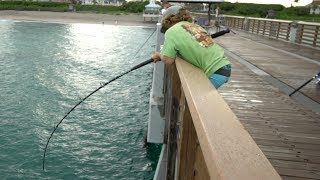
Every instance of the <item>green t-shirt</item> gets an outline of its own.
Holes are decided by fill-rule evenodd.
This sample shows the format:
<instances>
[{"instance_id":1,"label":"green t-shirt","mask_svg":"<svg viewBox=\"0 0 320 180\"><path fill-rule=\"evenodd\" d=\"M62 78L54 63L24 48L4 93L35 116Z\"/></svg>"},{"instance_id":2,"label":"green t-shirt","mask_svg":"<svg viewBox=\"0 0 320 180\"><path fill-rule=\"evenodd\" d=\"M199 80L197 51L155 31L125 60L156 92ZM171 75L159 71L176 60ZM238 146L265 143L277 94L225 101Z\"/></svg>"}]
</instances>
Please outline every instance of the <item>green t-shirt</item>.
<instances>
[{"instance_id":1,"label":"green t-shirt","mask_svg":"<svg viewBox=\"0 0 320 180\"><path fill-rule=\"evenodd\" d=\"M228 59L224 54L224 49L214 42L214 41L201 26L191 23L183 21L176 24L168 29L165 34L165 38L163 47L161 51L162 55L175 59L177 55L182 56L180 57L203 70L206 75L209 76L222 67L230 63Z\"/></svg>"}]
</instances>

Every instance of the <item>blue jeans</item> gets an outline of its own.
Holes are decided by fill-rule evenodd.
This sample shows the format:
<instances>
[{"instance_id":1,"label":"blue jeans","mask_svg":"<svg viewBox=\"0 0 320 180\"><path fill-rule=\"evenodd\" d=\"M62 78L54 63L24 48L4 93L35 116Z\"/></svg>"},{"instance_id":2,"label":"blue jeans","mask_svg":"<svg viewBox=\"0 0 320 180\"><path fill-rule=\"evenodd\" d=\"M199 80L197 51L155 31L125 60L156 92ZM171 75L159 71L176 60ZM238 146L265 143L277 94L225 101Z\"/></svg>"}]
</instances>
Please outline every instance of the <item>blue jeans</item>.
<instances>
[{"instance_id":1,"label":"blue jeans","mask_svg":"<svg viewBox=\"0 0 320 180\"><path fill-rule=\"evenodd\" d=\"M213 73L213 74L209 76L209 79L216 89L218 89L222 84L226 83L229 79L229 77L227 76L222 75ZM231 65L227 65L221 68L228 70L231 70Z\"/></svg>"},{"instance_id":2,"label":"blue jeans","mask_svg":"<svg viewBox=\"0 0 320 180\"><path fill-rule=\"evenodd\" d=\"M216 89L218 89L222 84L226 83L229 79L229 77L218 74L212 74L209 78L209 79Z\"/></svg>"}]
</instances>

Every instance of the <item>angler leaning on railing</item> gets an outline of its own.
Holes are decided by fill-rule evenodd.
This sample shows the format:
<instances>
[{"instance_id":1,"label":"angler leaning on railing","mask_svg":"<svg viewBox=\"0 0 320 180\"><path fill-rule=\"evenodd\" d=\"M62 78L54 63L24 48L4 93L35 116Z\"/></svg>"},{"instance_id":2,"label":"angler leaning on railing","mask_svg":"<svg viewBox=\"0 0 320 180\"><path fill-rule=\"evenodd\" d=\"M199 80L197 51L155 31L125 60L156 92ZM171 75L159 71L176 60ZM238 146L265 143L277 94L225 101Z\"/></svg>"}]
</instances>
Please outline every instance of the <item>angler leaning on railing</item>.
<instances>
[{"instance_id":1,"label":"angler leaning on railing","mask_svg":"<svg viewBox=\"0 0 320 180\"><path fill-rule=\"evenodd\" d=\"M291 21L271 19L261 18L256 18L237 16L232 16L224 15L225 25L230 27L247 31L253 33L266 36L273 38L279 39L290 42L310 46L320 48L320 23L313 23L298 21Z\"/></svg>"}]
</instances>

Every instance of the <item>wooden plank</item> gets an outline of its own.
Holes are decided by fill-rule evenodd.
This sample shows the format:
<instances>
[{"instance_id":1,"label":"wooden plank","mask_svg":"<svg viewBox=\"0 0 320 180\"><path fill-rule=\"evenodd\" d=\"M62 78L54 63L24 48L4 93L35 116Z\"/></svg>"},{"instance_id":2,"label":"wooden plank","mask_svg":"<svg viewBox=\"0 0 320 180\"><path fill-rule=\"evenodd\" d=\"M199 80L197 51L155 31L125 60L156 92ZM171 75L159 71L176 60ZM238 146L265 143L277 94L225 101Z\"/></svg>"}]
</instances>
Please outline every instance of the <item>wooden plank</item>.
<instances>
[{"instance_id":1,"label":"wooden plank","mask_svg":"<svg viewBox=\"0 0 320 180\"><path fill-rule=\"evenodd\" d=\"M298 155L302 155L316 157L320 157L318 152L315 150L304 149L290 148L279 147L275 146L259 145L260 148L264 151L268 151L277 152L286 153L290 154L290 153Z\"/></svg>"},{"instance_id":2,"label":"wooden plank","mask_svg":"<svg viewBox=\"0 0 320 180\"><path fill-rule=\"evenodd\" d=\"M299 162L293 161L279 160L271 159L270 161L274 166L275 167L281 167L291 169L300 169L312 171L320 171L320 164L311 163L305 162Z\"/></svg>"},{"instance_id":3,"label":"wooden plank","mask_svg":"<svg viewBox=\"0 0 320 180\"><path fill-rule=\"evenodd\" d=\"M165 108L171 110L166 110L166 117L167 121L169 124L167 125L168 131L168 139L167 143L168 147L167 152L168 161L167 168L167 179L174 179L175 175L176 166L177 144L178 127L177 126L179 110L179 101L180 97L181 89L180 81L177 73L173 65L166 65L166 69L167 68L170 75L167 80L167 84L166 97L168 103L165 104Z\"/></svg>"},{"instance_id":4,"label":"wooden plank","mask_svg":"<svg viewBox=\"0 0 320 180\"><path fill-rule=\"evenodd\" d=\"M284 176L281 176L283 180L316 180L312 178L298 177L292 176L288 176L282 175Z\"/></svg>"},{"instance_id":5,"label":"wooden plank","mask_svg":"<svg viewBox=\"0 0 320 180\"><path fill-rule=\"evenodd\" d=\"M320 136L319 128L314 128L312 132L312 127L306 128L299 128L295 127L287 128L288 127L284 128L277 127L277 125L271 125L268 123L253 123L251 124L244 124L243 123L244 127L249 128L253 131L261 132L266 131L267 131L269 127L270 129L271 130L275 132L280 133L287 135L296 135L300 137L305 137L307 138L315 136L316 140L320 138L316 138ZM309 133L306 133L307 132Z\"/></svg>"},{"instance_id":6,"label":"wooden plank","mask_svg":"<svg viewBox=\"0 0 320 180\"><path fill-rule=\"evenodd\" d=\"M196 131L209 173L211 179L281 179L279 175L275 170L259 148L248 133L244 128L216 90L212 86L203 72L186 62L180 59L176 59L176 64L179 74L181 82L188 104Z\"/></svg>"},{"instance_id":7,"label":"wooden plank","mask_svg":"<svg viewBox=\"0 0 320 180\"><path fill-rule=\"evenodd\" d=\"M277 171L282 174L284 175L291 176L307 178L320 179L320 174L317 172L305 170L297 169L289 169L280 167L276 167Z\"/></svg>"},{"instance_id":8,"label":"wooden plank","mask_svg":"<svg viewBox=\"0 0 320 180\"><path fill-rule=\"evenodd\" d=\"M186 160L186 156L187 146L186 147L187 142L186 133L189 131L184 127L185 123L183 121L185 113L185 110L184 112L186 102L185 101L185 97L183 91L181 91L181 96L179 102L179 108L178 123L177 121L178 126L177 143L177 152L176 157L177 155L176 164L177 164L176 171L176 176L177 174L180 178L182 173L183 175L185 170L185 165L187 164ZM177 177L174 178L177 179Z\"/></svg>"},{"instance_id":9,"label":"wooden plank","mask_svg":"<svg viewBox=\"0 0 320 180\"><path fill-rule=\"evenodd\" d=\"M267 138L261 137L263 138L253 137L255 141L258 145L266 145L281 146L289 148L294 148L301 149L303 151L305 149L315 150L319 150L320 148L320 144L306 143L300 142L302 143L292 142L288 140L281 139L277 139L273 140Z\"/></svg>"},{"instance_id":10,"label":"wooden plank","mask_svg":"<svg viewBox=\"0 0 320 180\"><path fill-rule=\"evenodd\" d=\"M198 145L196 137L197 137L192 121L191 115L187 104L185 104L185 108L183 120L182 124L181 149L180 158L179 156L180 161L179 174L179 178L177 179L193 179L194 177L194 166L196 157L195 153Z\"/></svg>"},{"instance_id":11,"label":"wooden plank","mask_svg":"<svg viewBox=\"0 0 320 180\"><path fill-rule=\"evenodd\" d=\"M264 151L264 153L270 160L272 159L285 160L289 161L304 162L314 163L318 164L320 163L320 159L319 157L315 157L303 155L299 155L290 153L285 153L269 151Z\"/></svg>"},{"instance_id":12,"label":"wooden plank","mask_svg":"<svg viewBox=\"0 0 320 180\"><path fill-rule=\"evenodd\" d=\"M198 145L196 150L195 163L194 176L194 180L205 180L210 179L210 176L208 172L208 168L207 168L203 154L203 153L200 146Z\"/></svg>"}]
</instances>

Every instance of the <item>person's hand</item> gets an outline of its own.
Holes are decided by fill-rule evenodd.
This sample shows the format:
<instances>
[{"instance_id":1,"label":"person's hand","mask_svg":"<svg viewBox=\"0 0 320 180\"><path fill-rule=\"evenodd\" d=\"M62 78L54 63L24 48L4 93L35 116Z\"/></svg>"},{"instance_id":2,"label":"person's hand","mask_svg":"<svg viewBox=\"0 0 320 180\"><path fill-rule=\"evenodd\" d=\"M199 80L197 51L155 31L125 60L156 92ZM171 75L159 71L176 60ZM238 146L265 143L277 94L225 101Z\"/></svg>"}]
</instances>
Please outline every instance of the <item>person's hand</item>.
<instances>
[{"instance_id":1,"label":"person's hand","mask_svg":"<svg viewBox=\"0 0 320 180\"><path fill-rule=\"evenodd\" d=\"M160 54L159 52L153 52L151 56L151 59L153 59L153 62L156 63L157 61L161 61Z\"/></svg>"}]
</instances>

